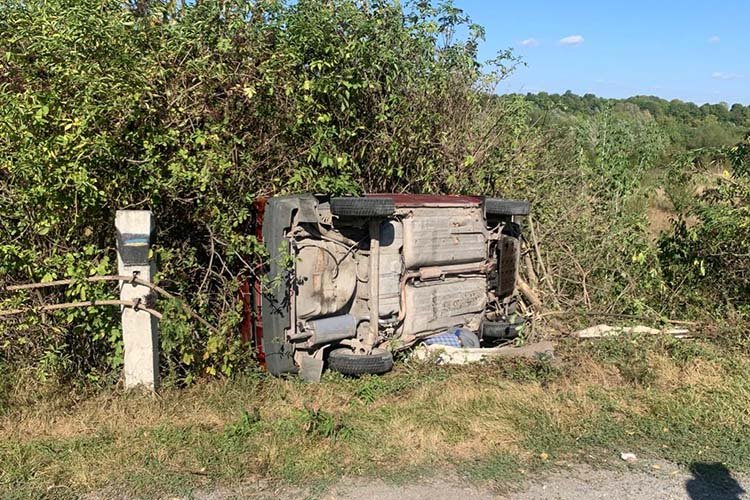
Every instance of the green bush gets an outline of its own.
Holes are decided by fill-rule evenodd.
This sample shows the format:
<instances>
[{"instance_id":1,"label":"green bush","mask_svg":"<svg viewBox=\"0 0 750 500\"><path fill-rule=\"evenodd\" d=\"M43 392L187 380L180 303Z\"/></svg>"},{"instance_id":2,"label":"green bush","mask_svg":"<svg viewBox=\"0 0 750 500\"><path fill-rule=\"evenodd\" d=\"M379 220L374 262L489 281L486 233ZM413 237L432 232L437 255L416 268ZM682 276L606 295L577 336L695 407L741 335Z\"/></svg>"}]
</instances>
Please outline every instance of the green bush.
<instances>
[{"instance_id":1,"label":"green bush","mask_svg":"<svg viewBox=\"0 0 750 500\"><path fill-rule=\"evenodd\" d=\"M712 165L724 170L721 175L706 174L704 164L693 156L674 166L683 172L680 185L697 185L695 190L698 194L681 203L673 234L665 235L659 242L661 264L667 281L686 307L702 308L729 321L737 320L736 315L747 318L750 313L750 242L747 237L750 232L750 136L734 147L711 151L709 155L702 151L700 156L709 156ZM676 189L677 195L684 195L684 190Z\"/></svg>"},{"instance_id":2,"label":"green bush","mask_svg":"<svg viewBox=\"0 0 750 500\"><path fill-rule=\"evenodd\" d=\"M606 107L591 117L554 112L541 127L530 124L520 134L520 146L508 150L515 155L510 162L497 157L498 164L504 165L497 175L504 178L508 192L519 193L531 201L537 240L547 261L543 269L535 262L540 279L539 290L548 306L568 310L612 311L637 314L660 313L661 305L658 300L660 281L657 257L648 235L647 198L652 187L644 182L650 172L658 167L665 153L667 142L664 133L650 115L630 106L622 107ZM519 159L517 151L525 152Z\"/></svg>"},{"instance_id":3,"label":"green bush","mask_svg":"<svg viewBox=\"0 0 750 500\"><path fill-rule=\"evenodd\" d=\"M690 189L694 172L672 156L691 145L722 145L746 127L745 107L703 106L638 97L622 101L575 95L496 96L493 86L519 63L509 50L484 65L476 57L483 30L449 3L341 0L153 2L6 0L0 8L0 282L9 283L75 278L73 286L0 296L0 309L109 297L115 292L111 284L85 284L84 277L116 273L113 219L117 208L151 208L158 228L154 248L161 283L219 329L217 334L194 322L175 301L162 301L162 367L168 381L189 382L199 376L229 375L252 366L251 357L239 339L239 286L264 262L265 252L252 233L253 203L263 197L298 191L341 193L381 192L474 193L530 199L544 261L532 263L541 279L537 290L550 308L654 315L691 314L713 299L735 312L747 314L747 144L720 151L732 172L694 201ZM0 354L8 366L31 365L41 377L112 383L123 360L117 309L78 309L0 319ZM654 180L670 161L676 166L669 174L678 221L675 234L665 237L657 250L648 234L647 206ZM691 166L714 160L713 148L690 153Z\"/></svg>"},{"instance_id":4,"label":"green bush","mask_svg":"<svg viewBox=\"0 0 750 500\"><path fill-rule=\"evenodd\" d=\"M484 127L513 114L496 107L490 112L481 110L484 92L516 62L504 52L484 74L475 54L482 31L450 4L371 2L365 4L351 0L254 1L140 2L132 9L117 1L8 0L0 8L0 275L10 283L114 273L114 211L123 208L149 208L158 221L155 250L159 263L159 281L220 328L218 336L178 315L179 308L169 307L163 325L164 364L178 381L202 374L229 373L244 366L250 358L238 341L237 288L264 256L250 229L253 202L261 197L295 191L350 193L365 191L478 191L474 181L482 177L483 155L503 134L488 135ZM88 309L1 322L3 356L37 365L43 375L105 377L122 362L116 310ZM66 289L0 297L3 306L99 297L114 293L110 287L77 285Z\"/></svg>"}]
</instances>

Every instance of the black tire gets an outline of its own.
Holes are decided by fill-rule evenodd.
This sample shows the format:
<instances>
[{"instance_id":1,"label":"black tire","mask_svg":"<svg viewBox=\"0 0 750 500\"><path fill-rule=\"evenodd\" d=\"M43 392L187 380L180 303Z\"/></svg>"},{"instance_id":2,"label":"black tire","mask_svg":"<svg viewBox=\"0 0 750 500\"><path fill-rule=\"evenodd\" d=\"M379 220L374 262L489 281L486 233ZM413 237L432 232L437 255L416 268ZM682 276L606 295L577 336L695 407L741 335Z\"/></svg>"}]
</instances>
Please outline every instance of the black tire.
<instances>
[{"instance_id":1,"label":"black tire","mask_svg":"<svg viewBox=\"0 0 750 500\"><path fill-rule=\"evenodd\" d=\"M393 200L386 198L364 197L336 197L330 199L330 205L332 214L339 217L386 217L392 215L395 211L395 206Z\"/></svg>"},{"instance_id":2,"label":"black tire","mask_svg":"<svg viewBox=\"0 0 750 500\"><path fill-rule=\"evenodd\" d=\"M523 321L513 323L505 322L497 322L483 321L481 328L482 338L485 339L509 340L518 337L518 328L524 324Z\"/></svg>"},{"instance_id":3,"label":"black tire","mask_svg":"<svg viewBox=\"0 0 750 500\"><path fill-rule=\"evenodd\" d=\"M515 200L495 198L485 198L484 202L485 212L486 216L525 216L529 214L530 210L530 204L528 201L520 200Z\"/></svg>"},{"instance_id":4,"label":"black tire","mask_svg":"<svg viewBox=\"0 0 750 500\"><path fill-rule=\"evenodd\" d=\"M330 352L328 359L328 367L343 374L348 375L380 374L385 373L391 370L393 366L393 356L391 352L384 349L374 348L371 354L367 355L360 355L356 354L347 348L339 348Z\"/></svg>"}]
</instances>

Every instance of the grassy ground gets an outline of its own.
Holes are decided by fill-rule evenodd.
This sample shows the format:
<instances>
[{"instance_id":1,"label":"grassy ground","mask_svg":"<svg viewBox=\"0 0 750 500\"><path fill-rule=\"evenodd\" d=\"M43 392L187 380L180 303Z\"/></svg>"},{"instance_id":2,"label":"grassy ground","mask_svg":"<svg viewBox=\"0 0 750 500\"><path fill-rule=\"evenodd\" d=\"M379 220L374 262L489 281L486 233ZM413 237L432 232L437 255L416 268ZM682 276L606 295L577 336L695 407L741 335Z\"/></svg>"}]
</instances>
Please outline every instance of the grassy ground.
<instances>
[{"instance_id":1,"label":"grassy ground","mask_svg":"<svg viewBox=\"0 0 750 500\"><path fill-rule=\"evenodd\" d=\"M282 482L315 481L323 484L343 475L374 475L399 480L452 464L475 480L505 483L531 470L560 462L597 462L627 449L647 457L668 459L686 465L695 462L723 462L732 470L750 470L750 411L750 356L705 343L651 337L562 344L560 351L561 363L512 363L456 368L441 368L403 363L390 375L355 380L327 374L322 384L304 384L295 380L274 380L257 373L232 381L218 381L181 389L164 389L158 397L117 392L89 395L28 393L23 383L5 384L0 393L0 498L72 497L91 490L150 496L175 494L262 477Z\"/></svg>"}]
</instances>

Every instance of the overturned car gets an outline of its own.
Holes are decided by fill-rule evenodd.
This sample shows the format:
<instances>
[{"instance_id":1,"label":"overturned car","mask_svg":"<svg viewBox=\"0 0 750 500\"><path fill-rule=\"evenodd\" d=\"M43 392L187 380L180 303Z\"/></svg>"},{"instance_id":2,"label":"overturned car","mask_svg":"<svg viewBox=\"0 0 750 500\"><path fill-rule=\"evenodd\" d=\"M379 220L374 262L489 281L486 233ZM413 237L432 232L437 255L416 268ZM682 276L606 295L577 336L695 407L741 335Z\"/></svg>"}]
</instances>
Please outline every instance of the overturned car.
<instances>
[{"instance_id":1,"label":"overturned car","mask_svg":"<svg viewBox=\"0 0 750 500\"><path fill-rule=\"evenodd\" d=\"M393 353L441 336L455 339L458 345L491 346L516 334L514 293L519 256L521 231L520 218L529 213L529 202L483 197L385 194L374 194L361 197L325 197L303 194L269 198L262 211L262 237L270 256L258 319L253 326L258 350L268 370L275 375L298 373L306 380L318 380L325 366L348 375L389 372L393 365Z\"/></svg>"}]
</instances>

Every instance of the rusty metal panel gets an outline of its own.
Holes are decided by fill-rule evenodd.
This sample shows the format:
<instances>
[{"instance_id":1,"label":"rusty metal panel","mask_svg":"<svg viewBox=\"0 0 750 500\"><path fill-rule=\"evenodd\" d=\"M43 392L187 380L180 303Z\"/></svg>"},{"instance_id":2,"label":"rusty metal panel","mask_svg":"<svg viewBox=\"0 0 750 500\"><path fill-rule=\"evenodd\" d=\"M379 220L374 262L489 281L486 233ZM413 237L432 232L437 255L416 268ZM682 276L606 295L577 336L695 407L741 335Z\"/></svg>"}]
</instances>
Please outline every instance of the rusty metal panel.
<instances>
[{"instance_id":1,"label":"rusty metal panel","mask_svg":"<svg viewBox=\"0 0 750 500\"><path fill-rule=\"evenodd\" d=\"M343 310L351 300L356 290L356 264L351 254L340 246L330 242L322 241L302 245L299 250L296 273L298 278L298 288L296 300L297 318L302 319L331 315Z\"/></svg>"},{"instance_id":2,"label":"rusty metal panel","mask_svg":"<svg viewBox=\"0 0 750 500\"><path fill-rule=\"evenodd\" d=\"M519 239L511 236L503 235L498 243L498 270L497 293L499 298L503 298L512 294L515 289L520 255L520 244Z\"/></svg>"},{"instance_id":3,"label":"rusty metal panel","mask_svg":"<svg viewBox=\"0 0 750 500\"><path fill-rule=\"evenodd\" d=\"M416 286L411 284L406 286L405 292L406 314L403 326L404 333L409 334L436 331L454 326L467 324L478 313L482 312L486 304L487 296L486 292L487 282L485 276L462 278L453 278L432 282L423 282Z\"/></svg>"},{"instance_id":4,"label":"rusty metal panel","mask_svg":"<svg viewBox=\"0 0 750 500\"><path fill-rule=\"evenodd\" d=\"M475 196L447 195L436 195L393 193L370 193L365 196L375 198L384 198L392 200L396 207L446 207L469 206L480 206L483 200L481 197Z\"/></svg>"},{"instance_id":5,"label":"rusty metal panel","mask_svg":"<svg viewBox=\"0 0 750 500\"><path fill-rule=\"evenodd\" d=\"M410 215L403 219L403 253L405 265L408 269L416 269L420 267L477 262L486 259L486 250L487 232L480 207L461 207L459 208L420 208L412 210Z\"/></svg>"}]
</instances>

